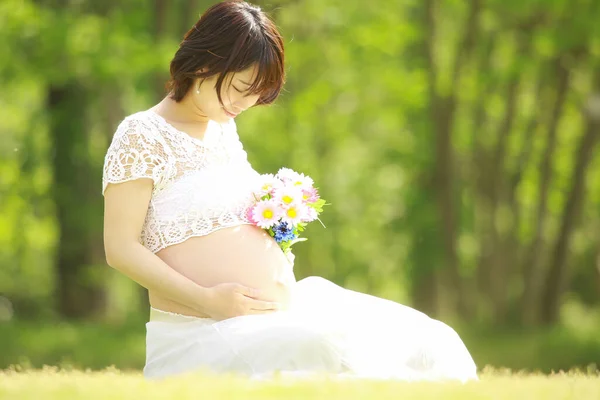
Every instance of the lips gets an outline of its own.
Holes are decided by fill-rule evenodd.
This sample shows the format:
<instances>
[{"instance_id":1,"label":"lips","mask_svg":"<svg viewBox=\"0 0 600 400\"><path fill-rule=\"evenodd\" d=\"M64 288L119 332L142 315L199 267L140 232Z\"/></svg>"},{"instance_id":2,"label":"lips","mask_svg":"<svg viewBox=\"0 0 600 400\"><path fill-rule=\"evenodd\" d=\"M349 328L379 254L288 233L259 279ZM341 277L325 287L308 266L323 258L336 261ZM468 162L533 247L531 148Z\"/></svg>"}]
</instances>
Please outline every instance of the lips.
<instances>
[{"instance_id":1,"label":"lips","mask_svg":"<svg viewBox=\"0 0 600 400\"><path fill-rule=\"evenodd\" d=\"M232 113L228 111L226 111L228 110L224 108L224 112L229 116L233 118L234 118L240 113Z\"/></svg>"}]
</instances>

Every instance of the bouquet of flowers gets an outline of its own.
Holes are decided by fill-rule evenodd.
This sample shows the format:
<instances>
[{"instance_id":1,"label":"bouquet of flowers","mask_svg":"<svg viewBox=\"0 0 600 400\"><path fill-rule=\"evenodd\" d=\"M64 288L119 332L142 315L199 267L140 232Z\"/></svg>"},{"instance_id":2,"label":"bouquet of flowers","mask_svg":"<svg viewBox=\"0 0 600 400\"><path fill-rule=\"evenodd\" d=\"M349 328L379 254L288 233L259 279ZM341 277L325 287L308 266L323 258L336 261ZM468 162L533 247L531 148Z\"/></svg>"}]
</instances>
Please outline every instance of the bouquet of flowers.
<instances>
[{"instance_id":1,"label":"bouquet of flowers","mask_svg":"<svg viewBox=\"0 0 600 400\"><path fill-rule=\"evenodd\" d=\"M295 243L307 240L298 236L304 230L308 222L318 220L324 226L318 217L325 203L324 199L320 198L317 189L313 186L314 182L311 178L288 168L281 168L276 175L270 174L261 175L261 187L255 195L257 202L248 211L248 218L251 222L267 231L276 241L287 256L291 250L291 246Z\"/></svg>"}]
</instances>

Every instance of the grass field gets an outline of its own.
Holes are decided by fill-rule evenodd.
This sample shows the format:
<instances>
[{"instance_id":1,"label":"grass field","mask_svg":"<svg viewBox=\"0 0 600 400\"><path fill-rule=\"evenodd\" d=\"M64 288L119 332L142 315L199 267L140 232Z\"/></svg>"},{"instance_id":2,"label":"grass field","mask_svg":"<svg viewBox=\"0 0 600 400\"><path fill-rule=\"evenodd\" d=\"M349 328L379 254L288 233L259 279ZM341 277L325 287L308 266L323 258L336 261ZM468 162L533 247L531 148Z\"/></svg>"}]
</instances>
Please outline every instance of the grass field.
<instances>
[{"instance_id":1,"label":"grass field","mask_svg":"<svg viewBox=\"0 0 600 400\"><path fill-rule=\"evenodd\" d=\"M96 372L68 371L49 368L34 370L19 370L14 368L0 372L0 399L22 400L95 399L175 399L179 400L190 399L314 399L341 400L418 399L485 400L506 399L517 400L521 399L560 400L572 399L583 400L600 400L600 375L597 371L583 372L575 371L545 375L526 374L487 370L482 373L480 381L465 384L455 383L409 383L382 381L335 380L324 377L301 380L281 377L270 381L255 381L234 376L218 376L206 374L190 375L158 381L146 381L139 372L121 372L115 369Z\"/></svg>"}]
</instances>

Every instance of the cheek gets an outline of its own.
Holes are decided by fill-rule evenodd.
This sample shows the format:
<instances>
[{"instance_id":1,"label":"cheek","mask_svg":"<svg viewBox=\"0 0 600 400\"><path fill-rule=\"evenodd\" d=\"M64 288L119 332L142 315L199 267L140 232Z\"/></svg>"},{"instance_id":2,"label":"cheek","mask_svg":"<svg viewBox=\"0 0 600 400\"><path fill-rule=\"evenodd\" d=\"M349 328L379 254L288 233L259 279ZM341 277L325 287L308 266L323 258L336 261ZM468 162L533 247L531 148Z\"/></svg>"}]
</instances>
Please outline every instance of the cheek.
<instances>
[{"instance_id":1,"label":"cheek","mask_svg":"<svg viewBox=\"0 0 600 400\"><path fill-rule=\"evenodd\" d=\"M256 104L260 97L260 95L256 94L258 95L255 95L249 96L248 101L250 105L252 105Z\"/></svg>"},{"instance_id":2,"label":"cheek","mask_svg":"<svg viewBox=\"0 0 600 400\"><path fill-rule=\"evenodd\" d=\"M223 103L226 105L233 103L238 100L238 93L234 90L226 90L228 91L223 91L221 96L222 96ZM215 92L215 97L218 104L218 99Z\"/></svg>"},{"instance_id":3,"label":"cheek","mask_svg":"<svg viewBox=\"0 0 600 400\"><path fill-rule=\"evenodd\" d=\"M243 102L244 97L243 94L240 93L234 90L233 91L230 95L231 102L235 104L242 102Z\"/></svg>"},{"instance_id":4,"label":"cheek","mask_svg":"<svg viewBox=\"0 0 600 400\"><path fill-rule=\"evenodd\" d=\"M221 98L223 105L219 102L219 99L216 92L215 92L213 96L212 105L215 110L218 109L222 108L223 106L227 107L227 105L232 103L231 94L227 92L222 93Z\"/></svg>"}]
</instances>

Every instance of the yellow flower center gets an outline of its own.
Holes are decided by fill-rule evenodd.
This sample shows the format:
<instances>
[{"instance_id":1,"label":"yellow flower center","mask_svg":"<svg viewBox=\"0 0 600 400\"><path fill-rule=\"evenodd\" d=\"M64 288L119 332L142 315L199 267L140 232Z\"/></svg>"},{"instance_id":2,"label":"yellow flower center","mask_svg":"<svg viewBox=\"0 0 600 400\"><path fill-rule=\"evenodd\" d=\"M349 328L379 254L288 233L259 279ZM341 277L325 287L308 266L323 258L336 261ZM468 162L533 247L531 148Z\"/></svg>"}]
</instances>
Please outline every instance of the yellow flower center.
<instances>
[{"instance_id":1,"label":"yellow flower center","mask_svg":"<svg viewBox=\"0 0 600 400\"><path fill-rule=\"evenodd\" d=\"M273 217L273 213L272 210L264 210L263 215L264 218L270 219Z\"/></svg>"},{"instance_id":2,"label":"yellow flower center","mask_svg":"<svg viewBox=\"0 0 600 400\"><path fill-rule=\"evenodd\" d=\"M293 218L295 218L297 215L296 209L292 208L291 208L287 210L287 213L288 217Z\"/></svg>"},{"instance_id":3,"label":"yellow flower center","mask_svg":"<svg viewBox=\"0 0 600 400\"><path fill-rule=\"evenodd\" d=\"M291 196L287 196L287 195L282 197L282 201L287 204L289 204L293 202L293 198Z\"/></svg>"},{"instance_id":4,"label":"yellow flower center","mask_svg":"<svg viewBox=\"0 0 600 400\"><path fill-rule=\"evenodd\" d=\"M293 184L296 186L301 186L302 185L302 181L297 181Z\"/></svg>"}]
</instances>

